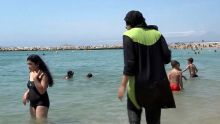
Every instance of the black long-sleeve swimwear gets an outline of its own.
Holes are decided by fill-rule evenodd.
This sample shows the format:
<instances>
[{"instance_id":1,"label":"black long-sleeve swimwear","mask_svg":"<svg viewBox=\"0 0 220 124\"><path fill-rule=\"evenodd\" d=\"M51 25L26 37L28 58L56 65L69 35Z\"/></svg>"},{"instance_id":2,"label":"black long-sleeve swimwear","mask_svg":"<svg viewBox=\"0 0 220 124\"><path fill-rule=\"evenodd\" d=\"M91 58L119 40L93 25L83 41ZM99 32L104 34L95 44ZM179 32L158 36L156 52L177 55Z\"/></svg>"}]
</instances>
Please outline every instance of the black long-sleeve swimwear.
<instances>
[{"instance_id":1,"label":"black long-sleeve swimwear","mask_svg":"<svg viewBox=\"0 0 220 124\"><path fill-rule=\"evenodd\" d=\"M170 89L169 84L164 66L170 62L171 58L171 52L169 49L164 37L160 33L158 30L153 27L143 28L137 27L131 29L124 33L123 37L124 59L124 69L123 74L129 76L128 91L128 97L133 104L136 108L140 108L142 106L146 107L147 106L158 106L162 108L175 108L175 104L174 100L173 95Z\"/></svg>"},{"instance_id":2,"label":"black long-sleeve swimwear","mask_svg":"<svg viewBox=\"0 0 220 124\"><path fill-rule=\"evenodd\" d=\"M33 81L28 81L27 86L29 90L28 98L30 102L30 106L35 108L35 110L37 106L44 106L49 108L50 104L50 103L47 91L43 94L40 94L36 88Z\"/></svg>"}]
</instances>

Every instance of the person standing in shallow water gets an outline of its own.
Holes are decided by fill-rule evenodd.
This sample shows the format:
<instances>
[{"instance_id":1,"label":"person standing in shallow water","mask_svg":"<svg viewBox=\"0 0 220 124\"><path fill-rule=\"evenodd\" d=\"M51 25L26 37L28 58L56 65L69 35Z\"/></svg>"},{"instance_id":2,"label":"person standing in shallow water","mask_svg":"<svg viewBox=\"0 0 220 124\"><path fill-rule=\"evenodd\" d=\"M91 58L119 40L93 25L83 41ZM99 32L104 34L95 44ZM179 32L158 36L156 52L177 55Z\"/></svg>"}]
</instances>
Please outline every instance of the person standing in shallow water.
<instances>
[{"instance_id":1,"label":"person standing in shallow water","mask_svg":"<svg viewBox=\"0 0 220 124\"><path fill-rule=\"evenodd\" d=\"M168 77L170 84L171 90L174 91L178 91L183 90L183 86L182 77L183 79L182 73L180 67L180 63L178 61L174 60L171 61L172 70L169 72Z\"/></svg>"},{"instance_id":2,"label":"person standing in shallow water","mask_svg":"<svg viewBox=\"0 0 220 124\"><path fill-rule=\"evenodd\" d=\"M164 38L160 32L158 31L157 26L153 26L147 25L143 16L139 11L131 11L127 13L125 18L126 26L127 31L124 33L123 38L124 64L124 68L122 80L118 90L118 97L121 101L128 86L127 104L128 116L130 124L140 124L141 118L142 108L146 108L145 109L146 120L148 124L160 124L161 108L176 108L172 92L170 88L169 83L165 69L164 64L168 64L171 60L171 53Z\"/></svg>"},{"instance_id":3,"label":"person standing in shallow water","mask_svg":"<svg viewBox=\"0 0 220 124\"><path fill-rule=\"evenodd\" d=\"M188 64L185 70L182 71L185 72L187 70L189 70L190 76L190 78L193 78L198 77L197 72L198 74L198 69L197 68L193 63L194 59L193 61L193 58L189 58L188 60Z\"/></svg>"},{"instance_id":4,"label":"person standing in shallow water","mask_svg":"<svg viewBox=\"0 0 220 124\"><path fill-rule=\"evenodd\" d=\"M43 60L37 55L33 55L35 54L31 55L27 58L27 64L30 71L29 76L29 80L27 84L28 90L24 93L23 98L23 103L25 106L27 102L30 101L30 114L32 118L32 119L36 119L37 122L45 122L47 117L50 104L49 97L47 91L48 86L53 86L53 79L49 70Z\"/></svg>"}]
</instances>

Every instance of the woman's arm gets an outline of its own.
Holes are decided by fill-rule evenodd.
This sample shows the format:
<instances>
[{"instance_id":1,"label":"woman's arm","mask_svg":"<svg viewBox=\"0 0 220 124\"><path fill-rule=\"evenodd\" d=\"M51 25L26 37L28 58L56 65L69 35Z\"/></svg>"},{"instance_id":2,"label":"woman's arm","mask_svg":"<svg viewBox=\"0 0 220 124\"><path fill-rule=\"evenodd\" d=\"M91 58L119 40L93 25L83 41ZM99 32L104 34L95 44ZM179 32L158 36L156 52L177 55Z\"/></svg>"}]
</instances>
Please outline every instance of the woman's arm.
<instances>
[{"instance_id":1,"label":"woman's arm","mask_svg":"<svg viewBox=\"0 0 220 124\"><path fill-rule=\"evenodd\" d=\"M24 93L27 94L29 93L29 89Z\"/></svg>"},{"instance_id":2,"label":"woman's arm","mask_svg":"<svg viewBox=\"0 0 220 124\"><path fill-rule=\"evenodd\" d=\"M28 102L28 98L29 88L24 94L22 100L23 104L26 105L27 100Z\"/></svg>"},{"instance_id":3,"label":"woman's arm","mask_svg":"<svg viewBox=\"0 0 220 124\"><path fill-rule=\"evenodd\" d=\"M42 78L40 82L39 79L35 77L34 79L34 83L36 88L40 94L44 94L46 92L48 85L48 79L46 75L44 74L41 76Z\"/></svg>"},{"instance_id":4,"label":"woman's arm","mask_svg":"<svg viewBox=\"0 0 220 124\"><path fill-rule=\"evenodd\" d=\"M124 61L124 67L123 74L129 76L133 76L135 72L136 67L135 69L135 67L137 59L135 52L135 45L131 38L130 38L127 36L123 36L123 45Z\"/></svg>"},{"instance_id":5,"label":"woman's arm","mask_svg":"<svg viewBox=\"0 0 220 124\"><path fill-rule=\"evenodd\" d=\"M132 39L127 36L123 36L123 44L124 60L124 67L122 80L118 90L118 97L121 101L123 97L126 90L126 88L129 76L134 76L136 70L135 66L136 62L137 57L136 59L135 49L135 45L132 40Z\"/></svg>"},{"instance_id":6,"label":"woman's arm","mask_svg":"<svg viewBox=\"0 0 220 124\"><path fill-rule=\"evenodd\" d=\"M121 101L123 97L126 90L126 88L129 76L125 75L123 75L122 79L120 87L119 85L118 93L118 97Z\"/></svg>"}]
</instances>

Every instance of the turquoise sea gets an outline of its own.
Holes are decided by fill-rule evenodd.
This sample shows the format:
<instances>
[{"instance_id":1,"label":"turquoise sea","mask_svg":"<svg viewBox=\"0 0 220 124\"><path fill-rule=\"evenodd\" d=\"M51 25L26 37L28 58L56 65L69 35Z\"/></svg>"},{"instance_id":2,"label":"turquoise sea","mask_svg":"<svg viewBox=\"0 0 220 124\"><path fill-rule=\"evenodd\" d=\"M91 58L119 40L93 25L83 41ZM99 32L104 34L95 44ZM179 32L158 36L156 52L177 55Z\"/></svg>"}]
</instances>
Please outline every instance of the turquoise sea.
<instances>
[{"instance_id":1,"label":"turquoise sea","mask_svg":"<svg viewBox=\"0 0 220 124\"><path fill-rule=\"evenodd\" d=\"M117 99L117 90L121 79L123 67L123 54L122 50L88 50L86 51L26 51L0 52L0 124L27 124L31 123L29 113L29 105L24 106L22 103L22 97L24 92L27 88L26 86L28 79L28 69L26 63L27 56L34 53L42 56L42 57L48 65L53 75L56 84L48 89L51 104L48 119L50 124L128 124L128 121L126 107L126 97L122 102ZM199 70L199 77L195 79L189 79L184 82L184 92L176 93L174 95L177 107L176 109L167 109L163 110L161 120L162 124L216 124L220 123L220 52L219 48L216 53L213 49L203 49L197 56L191 50L172 50L173 59L179 60L182 70L186 65L186 59L190 57L194 57L195 64ZM75 74L73 79L68 81L63 79L64 76L69 69L74 69ZM85 75L90 72L95 76L91 79L87 79ZM167 71L171 69L170 65L166 65ZM188 71L184 75L189 78ZM143 115L143 122L145 120Z\"/></svg>"}]
</instances>

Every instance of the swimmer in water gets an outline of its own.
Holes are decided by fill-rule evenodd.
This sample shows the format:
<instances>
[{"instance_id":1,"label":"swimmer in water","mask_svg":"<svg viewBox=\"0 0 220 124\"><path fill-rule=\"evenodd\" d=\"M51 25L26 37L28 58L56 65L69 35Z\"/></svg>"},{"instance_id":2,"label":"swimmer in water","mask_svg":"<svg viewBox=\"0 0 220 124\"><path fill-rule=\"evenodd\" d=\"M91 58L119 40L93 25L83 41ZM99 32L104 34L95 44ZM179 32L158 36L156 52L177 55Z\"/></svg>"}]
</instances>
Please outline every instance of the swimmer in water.
<instances>
[{"instance_id":1,"label":"swimmer in water","mask_svg":"<svg viewBox=\"0 0 220 124\"><path fill-rule=\"evenodd\" d=\"M170 87L172 91L178 91L183 90L182 76L182 72L179 70L181 70L180 67L180 63L178 61L174 60L171 61L172 70L169 72L168 77L170 83Z\"/></svg>"},{"instance_id":2,"label":"swimmer in water","mask_svg":"<svg viewBox=\"0 0 220 124\"><path fill-rule=\"evenodd\" d=\"M64 79L68 80L72 78L73 78L74 72L70 70L66 73L68 74L64 77Z\"/></svg>"},{"instance_id":3,"label":"swimmer in water","mask_svg":"<svg viewBox=\"0 0 220 124\"><path fill-rule=\"evenodd\" d=\"M87 78L92 78L93 77L92 73L88 73L87 76Z\"/></svg>"},{"instance_id":4,"label":"swimmer in water","mask_svg":"<svg viewBox=\"0 0 220 124\"><path fill-rule=\"evenodd\" d=\"M183 72L186 72L184 71L189 70L190 76L192 78L198 77L197 72L198 74L198 69L197 68L193 63L194 59L193 61L193 58L189 58L188 60L188 64L186 68Z\"/></svg>"}]
</instances>

